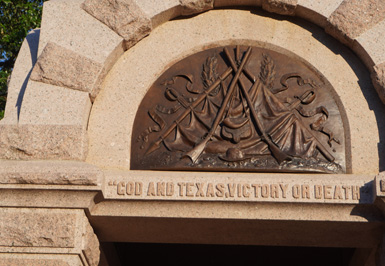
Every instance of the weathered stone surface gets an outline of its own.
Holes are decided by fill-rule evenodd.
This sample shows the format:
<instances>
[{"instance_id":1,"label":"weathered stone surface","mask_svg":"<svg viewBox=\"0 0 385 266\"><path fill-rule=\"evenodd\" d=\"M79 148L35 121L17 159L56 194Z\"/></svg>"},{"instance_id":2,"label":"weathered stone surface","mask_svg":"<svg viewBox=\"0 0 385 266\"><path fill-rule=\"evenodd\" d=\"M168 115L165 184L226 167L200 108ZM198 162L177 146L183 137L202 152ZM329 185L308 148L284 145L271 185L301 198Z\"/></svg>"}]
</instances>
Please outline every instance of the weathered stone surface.
<instances>
[{"instance_id":1,"label":"weathered stone surface","mask_svg":"<svg viewBox=\"0 0 385 266\"><path fill-rule=\"evenodd\" d=\"M385 103L385 63L382 63L382 64L374 66L373 71L371 75L373 84L379 96L383 103Z\"/></svg>"},{"instance_id":2,"label":"weathered stone surface","mask_svg":"<svg viewBox=\"0 0 385 266\"><path fill-rule=\"evenodd\" d=\"M92 90L99 75L102 70L102 65L101 65L94 61L78 54L72 51L59 46L53 43L48 43L39 57L31 74L31 79L37 81L87 92L91 93Z\"/></svg>"},{"instance_id":3,"label":"weathered stone surface","mask_svg":"<svg viewBox=\"0 0 385 266\"><path fill-rule=\"evenodd\" d=\"M296 11L296 15L314 23L324 28L327 24L327 19L341 3L344 0L298 0L298 5Z\"/></svg>"},{"instance_id":4,"label":"weathered stone surface","mask_svg":"<svg viewBox=\"0 0 385 266\"><path fill-rule=\"evenodd\" d=\"M100 185L102 177L102 172L96 167L82 162L66 161L0 161L0 184L32 184L55 185L80 185L95 186Z\"/></svg>"},{"instance_id":5,"label":"weathered stone surface","mask_svg":"<svg viewBox=\"0 0 385 266\"><path fill-rule=\"evenodd\" d=\"M329 18L330 25L326 28L327 32L342 42L348 45L352 45L353 40L361 34L375 25L385 18L385 2L382 0L344 0L341 4L332 14Z\"/></svg>"},{"instance_id":6,"label":"weathered stone surface","mask_svg":"<svg viewBox=\"0 0 385 266\"><path fill-rule=\"evenodd\" d=\"M38 159L51 159L74 160L84 160L87 152L88 144L86 131L83 126L38 125L14 125L0 124L0 158L5 159L23 159L27 160Z\"/></svg>"},{"instance_id":7,"label":"weathered stone surface","mask_svg":"<svg viewBox=\"0 0 385 266\"><path fill-rule=\"evenodd\" d=\"M135 2L142 11L151 19L152 25L154 28L163 23L175 17L180 16L181 12L181 8L179 0L161 0L163 1L155 0L135 0Z\"/></svg>"},{"instance_id":8,"label":"weathered stone surface","mask_svg":"<svg viewBox=\"0 0 385 266\"><path fill-rule=\"evenodd\" d=\"M67 259L62 255L48 255L38 254L40 255L32 254L0 254L0 266L18 266L22 265L35 266L83 266L83 263L81 263L80 258L76 258L74 255Z\"/></svg>"},{"instance_id":9,"label":"weathered stone surface","mask_svg":"<svg viewBox=\"0 0 385 266\"><path fill-rule=\"evenodd\" d=\"M114 1L104 0L87 0L82 4L83 9L100 21L105 24L126 40L126 49L128 49L150 33L152 29L151 21L141 9L137 5L133 0L118 0Z\"/></svg>"},{"instance_id":10,"label":"weathered stone surface","mask_svg":"<svg viewBox=\"0 0 385 266\"><path fill-rule=\"evenodd\" d=\"M60 213L59 211L53 212L45 209L33 210L35 209L2 208L0 211L0 246L31 247L52 247L71 248L75 246L76 215L73 213L64 212Z\"/></svg>"},{"instance_id":11,"label":"weathered stone surface","mask_svg":"<svg viewBox=\"0 0 385 266\"><path fill-rule=\"evenodd\" d=\"M91 102L89 93L49 84L29 80L26 90L18 106L18 125L30 124L51 125L73 125L86 127L91 106Z\"/></svg>"},{"instance_id":12,"label":"weathered stone surface","mask_svg":"<svg viewBox=\"0 0 385 266\"><path fill-rule=\"evenodd\" d=\"M4 265L21 265L19 263L23 263L26 265L46 265L53 266L60 265L77 266L84 265L97 266L99 262L100 251L99 250L99 242L83 210L79 209L26 208L0 208L0 266L5 261L10 263Z\"/></svg>"},{"instance_id":13,"label":"weathered stone surface","mask_svg":"<svg viewBox=\"0 0 385 266\"><path fill-rule=\"evenodd\" d=\"M99 262L100 256L99 242L97 237L95 234L93 229L87 220L85 223L85 232L83 238L83 251L86 258L90 266L97 266Z\"/></svg>"},{"instance_id":14,"label":"weathered stone surface","mask_svg":"<svg viewBox=\"0 0 385 266\"><path fill-rule=\"evenodd\" d=\"M302 6L307 8L317 13L322 15L327 18L332 14L335 9L345 0L298 0L298 6Z\"/></svg>"},{"instance_id":15,"label":"weathered stone surface","mask_svg":"<svg viewBox=\"0 0 385 266\"><path fill-rule=\"evenodd\" d=\"M104 64L114 50L123 43L123 38L104 24L97 20L81 8L82 1L76 0L66 0L64 1L46 1L44 4L41 27L42 29L40 37L39 50L39 56L47 44L51 42L68 49L78 54L86 57L100 64Z\"/></svg>"},{"instance_id":16,"label":"weathered stone surface","mask_svg":"<svg viewBox=\"0 0 385 266\"><path fill-rule=\"evenodd\" d=\"M385 45L384 47L385 39L385 20L382 21L366 31L356 38L356 42L354 42L353 50L358 54L363 61L364 61L368 68L370 68L374 65L380 64L385 62Z\"/></svg>"},{"instance_id":17,"label":"weathered stone surface","mask_svg":"<svg viewBox=\"0 0 385 266\"><path fill-rule=\"evenodd\" d=\"M83 1L75 0L68 0L64 1L48 1L44 3L44 10L42 18L42 32L40 36L39 49L39 56L47 44L51 42L70 50L76 53L103 65L104 71L99 75L99 79L91 92L92 99L95 98L99 90L98 84L104 79L103 74L107 73L115 62L123 53L124 39L115 32L92 16L80 7Z\"/></svg>"},{"instance_id":18,"label":"weathered stone surface","mask_svg":"<svg viewBox=\"0 0 385 266\"><path fill-rule=\"evenodd\" d=\"M182 15L189 15L203 12L208 10L213 9L214 4L214 0L180 0L180 1L182 8Z\"/></svg>"},{"instance_id":19,"label":"weathered stone surface","mask_svg":"<svg viewBox=\"0 0 385 266\"><path fill-rule=\"evenodd\" d=\"M298 0L262 0L262 8L269 12L271 12L283 15L294 15L297 5Z\"/></svg>"}]
</instances>

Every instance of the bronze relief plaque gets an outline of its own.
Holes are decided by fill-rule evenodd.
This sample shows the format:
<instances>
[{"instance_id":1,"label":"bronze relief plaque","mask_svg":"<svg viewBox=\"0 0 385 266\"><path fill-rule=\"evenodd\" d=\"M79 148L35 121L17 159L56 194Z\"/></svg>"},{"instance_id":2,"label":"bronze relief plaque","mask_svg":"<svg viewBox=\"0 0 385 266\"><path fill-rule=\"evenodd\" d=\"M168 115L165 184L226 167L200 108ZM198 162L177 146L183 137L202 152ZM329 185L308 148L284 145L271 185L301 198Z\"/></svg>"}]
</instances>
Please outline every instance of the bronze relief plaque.
<instances>
[{"instance_id":1,"label":"bronze relief plaque","mask_svg":"<svg viewBox=\"0 0 385 266\"><path fill-rule=\"evenodd\" d=\"M346 172L346 145L345 126L341 114L343 110L330 83L316 70L307 63L299 59L270 50L256 47L236 46L227 46L209 49L187 57L166 70L151 87L142 101L135 118L132 137L131 156L131 169L233 171L276 172L303 172L342 173Z\"/></svg>"}]
</instances>

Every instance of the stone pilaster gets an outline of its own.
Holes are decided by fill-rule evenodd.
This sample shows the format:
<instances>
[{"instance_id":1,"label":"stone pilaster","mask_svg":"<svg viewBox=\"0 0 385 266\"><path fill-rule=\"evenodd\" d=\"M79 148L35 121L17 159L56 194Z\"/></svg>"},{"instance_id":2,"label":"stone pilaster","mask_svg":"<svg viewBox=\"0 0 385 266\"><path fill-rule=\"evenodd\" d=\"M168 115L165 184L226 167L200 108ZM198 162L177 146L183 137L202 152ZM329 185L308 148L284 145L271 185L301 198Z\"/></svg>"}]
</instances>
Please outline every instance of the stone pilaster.
<instances>
[{"instance_id":1,"label":"stone pilaster","mask_svg":"<svg viewBox=\"0 0 385 266\"><path fill-rule=\"evenodd\" d=\"M82 265L89 266L98 266L100 253L98 240L85 215L83 210L35 208L0 208L0 265L48 265L52 266L61 265L78 266Z\"/></svg>"}]
</instances>

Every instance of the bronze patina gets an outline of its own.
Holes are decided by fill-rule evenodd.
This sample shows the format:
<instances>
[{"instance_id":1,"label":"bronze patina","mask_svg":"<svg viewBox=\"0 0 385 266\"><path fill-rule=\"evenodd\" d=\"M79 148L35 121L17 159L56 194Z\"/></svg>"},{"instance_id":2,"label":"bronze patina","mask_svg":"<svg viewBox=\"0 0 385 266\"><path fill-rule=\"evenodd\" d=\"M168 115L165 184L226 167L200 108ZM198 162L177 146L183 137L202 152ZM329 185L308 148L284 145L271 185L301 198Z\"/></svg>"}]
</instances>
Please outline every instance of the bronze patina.
<instances>
[{"instance_id":1,"label":"bronze patina","mask_svg":"<svg viewBox=\"0 0 385 266\"><path fill-rule=\"evenodd\" d=\"M302 60L270 50L256 47L229 46L209 49L195 54L180 61L164 72L152 86L144 98L138 110L134 124L132 139L131 168L136 169L225 171L233 168L239 171L274 172L306 172L341 173L346 171L345 148L345 133L341 113L342 107L337 102L333 88L321 74Z\"/></svg>"}]
</instances>

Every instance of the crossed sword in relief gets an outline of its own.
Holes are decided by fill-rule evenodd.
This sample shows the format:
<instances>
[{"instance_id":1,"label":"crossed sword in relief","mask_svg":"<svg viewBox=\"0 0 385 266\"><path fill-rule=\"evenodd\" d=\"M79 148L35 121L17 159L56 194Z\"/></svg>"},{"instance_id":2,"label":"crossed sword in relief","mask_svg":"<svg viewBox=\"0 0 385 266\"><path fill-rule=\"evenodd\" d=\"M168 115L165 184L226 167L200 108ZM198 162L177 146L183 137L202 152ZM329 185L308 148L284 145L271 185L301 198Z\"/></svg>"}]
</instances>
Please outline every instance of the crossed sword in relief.
<instances>
[{"instance_id":1,"label":"crossed sword in relief","mask_svg":"<svg viewBox=\"0 0 385 266\"><path fill-rule=\"evenodd\" d=\"M237 66L226 47L225 46L224 52L231 65L204 93L188 106L185 110L173 123L150 147L145 154L149 154L158 149L165 138L167 138L174 130L202 101L233 72L235 73L225 97L210 130L201 142L183 156L184 157L189 157L194 164L203 152L208 142L211 141L220 123L224 118L224 116L229 107L228 106L237 84L237 82L246 101L256 126L256 129L263 141L267 144L270 151L279 164L285 161L292 160L292 156L288 155L283 151L273 142L271 137L267 134L263 127L258 115L253 107L252 102L243 82L240 77L243 71L248 77L253 79L253 84L250 90L251 91L258 85L254 76L244 67L250 57L252 50L251 46L248 48L241 61L241 62L238 68ZM334 157L326 150L322 144L318 142L311 132L308 129L308 133L317 141L317 147L326 158L330 161L334 161ZM236 49L238 56L239 52L239 45ZM298 118L301 123L302 121Z\"/></svg>"}]
</instances>

